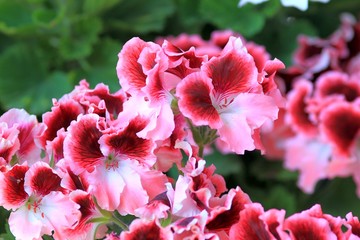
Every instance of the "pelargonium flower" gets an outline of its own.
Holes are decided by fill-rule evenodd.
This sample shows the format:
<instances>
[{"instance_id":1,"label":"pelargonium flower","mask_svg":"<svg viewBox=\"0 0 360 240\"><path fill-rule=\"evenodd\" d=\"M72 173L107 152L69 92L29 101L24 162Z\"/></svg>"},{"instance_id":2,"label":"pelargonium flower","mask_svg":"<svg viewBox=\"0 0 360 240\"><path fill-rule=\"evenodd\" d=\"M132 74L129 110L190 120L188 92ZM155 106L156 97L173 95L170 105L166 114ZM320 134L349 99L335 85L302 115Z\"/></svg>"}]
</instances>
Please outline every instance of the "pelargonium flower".
<instances>
[{"instance_id":1,"label":"pelargonium flower","mask_svg":"<svg viewBox=\"0 0 360 240\"><path fill-rule=\"evenodd\" d=\"M62 235L65 229L74 228L78 223L80 216L79 205L72 201L60 185L61 179L54 170L49 167L46 163L40 161L33 164L30 168L25 165L16 165L8 171L4 173L0 173L0 204L9 210L12 209L9 219L9 223L10 229L14 236L20 239L42 239L41 236L45 234L51 235L54 230L54 239L62 239Z\"/></svg>"},{"instance_id":2,"label":"pelargonium flower","mask_svg":"<svg viewBox=\"0 0 360 240\"><path fill-rule=\"evenodd\" d=\"M59 100L53 99L53 104L51 111L44 113L42 117L45 128L41 135L36 140L39 146L47 152L48 156L56 162L63 158L63 142L67 133L66 131L72 121L77 119L80 114L95 113L108 119L114 120L123 109L123 104L126 98L124 92L120 90L113 94L109 93L109 88L104 84L97 84L94 89L90 89L86 80L82 80L75 88L72 92L61 97Z\"/></svg>"},{"instance_id":3,"label":"pelargonium flower","mask_svg":"<svg viewBox=\"0 0 360 240\"><path fill-rule=\"evenodd\" d=\"M184 78L178 85L176 91L179 107L182 113L192 121L196 126L207 125L213 129L217 129L221 140L227 144L229 149L236 153L243 154L245 150L255 150L255 143L253 138L254 130L260 127L268 120L273 120L277 118L278 108L273 98L265 95L261 92L261 86L258 81L258 72L253 59L242 44L240 38L231 38L224 50L222 55L214 57L203 65L200 72L193 73ZM237 134L241 132L244 134Z\"/></svg>"},{"instance_id":4,"label":"pelargonium flower","mask_svg":"<svg viewBox=\"0 0 360 240\"><path fill-rule=\"evenodd\" d=\"M281 0L282 5L286 7L295 7L303 11L307 10L308 8L308 0ZM240 0L238 6L241 7L247 3L259 4L263 2L265 2L268 0ZM331 0L310 0L314 2L319 2L326 3L330 1Z\"/></svg>"},{"instance_id":5,"label":"pelargonium flower","mask_svg":"<svg viewBox=\"0 0 360 240\"><path fill-rule=\"evenodd\" d=\"M28 164L32 164L40 159L41 148L36 145L36 139L42 132L44 128L43 124L39 123L38 122L35 115L31 115L22 109L14 109L9 110L3 114L0 118L0 134L1 138L0 145L0 159L3 158L8 165L12 159L13 160L13 164L18 163L22 164L26 161Z\"/></svg>"},{"instance_id":6,"label":"pelargonium flower","mask_svg":"<svg viewBox=\"0 0 360 240\"><path fill-rule=\"evenodd\" d=\"M146 127L148 122L146 118L138 116L134 118L121 129L106 127L104 119L95 114L87 114L78 118L78 121L74 122L70 125L68 134L64 141L64 156L74 174L80 174L84 172L89 172L89 190L96 198L100 206L104 209L112 211L116 209L122 214L129 213L134 213L135 209L146 204L149 199L164 191L167 178L160 172L149 169L155 163L155 157L153 151L155 146L154 142L148 139L139 138L136 134ZM97 184L100 178L103 183L102 187Z\"/></svg>"}]
</instances>

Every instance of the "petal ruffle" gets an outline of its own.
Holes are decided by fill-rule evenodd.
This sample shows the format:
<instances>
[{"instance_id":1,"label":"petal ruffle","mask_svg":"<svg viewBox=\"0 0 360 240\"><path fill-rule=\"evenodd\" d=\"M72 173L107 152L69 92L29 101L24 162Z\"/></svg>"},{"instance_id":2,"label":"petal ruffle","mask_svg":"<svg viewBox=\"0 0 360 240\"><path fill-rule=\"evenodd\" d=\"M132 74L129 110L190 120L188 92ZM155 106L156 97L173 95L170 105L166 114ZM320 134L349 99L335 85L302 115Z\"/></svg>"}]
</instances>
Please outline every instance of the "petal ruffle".
<instances>
[{"instance_id":1,"label":"petal ruffle","mask_svg":"<svg viewBox=\"0 0 360 240\"><path fill-rule=\"evenodd\" d=\"M142 65L138 61L142 50L149 44L137 37L135 37L126 42L118 56L119 58L116 69L117 73L122 89L127 92L131 94L135 94L135 95L139 93L142 87L146 86L146 76L143 71Z\"/></svg>"},{"instance_id":2,"label":"petal ruffle","mask_svg":"<svg viewBox=\"0 0 360 240\"><path fill-rule=\"evenodd\" d=\"M178 103L180 110L186 117L190 118L195 125L208 125L213 128L218 128L221 124L220 117L217 111L213 105L209 94L213 91L213 87L211 83L211 79L201 72L197 72L189 75L178 84L177 88L176 93L179 99Z\"/></svg>"},{"instance_id":3,"label":"petal ruffle","mask_svg":"<svg viewBox=\"0 0 360 240\"><path fill-rule=\"evenodd\" d=\"M100 161L103 156L100 149L100 145L98 141L102 135L100 131L97 126L99 120L99 116L92 114L87 114L89 115L80 116L76 122L72 122L68 130L68 133L64 141L64 158L68 160L70 165L75 173L78 174L86 170L89 172L93 171L95 166L99 164Z\"/></svg>"},{"instance_id":4,"label":"petal ruffle","mask_svg":"<svg viewBox=\"0 0 360 240\"><path fill-rule=\"evenodd\" d=\"M0 205L9 210L12 209L14 210L22 205L27 199L29 195L25 192L24 185L24 181L25 175L29 168L28 166L24 165L16 165L10 169L6 173L0 172Z\"/></svg>"}]
</instances>

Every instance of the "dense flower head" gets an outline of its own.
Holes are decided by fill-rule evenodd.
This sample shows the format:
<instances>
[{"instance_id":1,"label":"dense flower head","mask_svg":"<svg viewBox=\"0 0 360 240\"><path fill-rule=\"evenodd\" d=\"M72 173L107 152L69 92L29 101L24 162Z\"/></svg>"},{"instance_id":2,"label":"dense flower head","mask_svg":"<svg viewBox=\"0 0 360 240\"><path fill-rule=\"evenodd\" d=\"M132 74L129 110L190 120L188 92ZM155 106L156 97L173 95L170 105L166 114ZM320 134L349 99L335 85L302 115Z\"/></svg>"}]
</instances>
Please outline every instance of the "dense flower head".
<instances>
[{"instance_id":1,"label":"dense flower head","mask_svg":"<svg viewBox=\"0 0 360 240\"><path fill-rule=\"evenodd\" d=\"M256 149L263 150L260 136L262 129L277 119L279 110L284 107L284 101L277 83L276 73L285 66L278 58L272 60L264 47L247 41L239 34L228 30L214 32L208 42L197 35L184 35L159 39L155 42L148 42L136 37L129 40L118 54L119 60L116 68L121 89L112 94L106 84L98 84L92 89L87 81L83 80L69 93L58 99L54 99L52 109L42 115L42 122L38 122L35 117L20 109L12 109L0 116L0 206L11 212L8 221L10 230L16 239L41 239L46 234L56 239L213 239L290 239L300 237L329 237L358 236L358 219L350 213L343 219L323 214L319 206L286 218L284 210L271 209L265 210L260 203L253 202L240 186L228 189L224 177L216 173L216 166L206 164L206 154L214 143L224 152L233 152L239 154ZM343 125L332 131L339 118L344 117L355 131L359 126L350 120L358 117L356 95L358 90L353 78L341 75L320 85L322 90L317 93L305 79L300 85L301 93L293 93L293 106L301 108L312 94L317 96L310 105L317 111L310 117L322 120L324 143L328 140L334 140L334 148L339 155L345 157L356 152L357 134L342 134ZM327 99L328 95L344 100L331 109L327 100L318 104L321 99ZM293 112L302 119L311 116L300 109ZM318 133L316 129L305 134L305 142ZM168 170L174 167L178 175L171 175ZM302 122L298 121L298 130L305 129ZM307 222L312 223L308 230L303 228ZM351 71L357 70L350 64ZM318 146L315 141L314 153Z\"/></svg>"},{"instance_id":2,"label":"dense flower head","mask_svg":"<svg viewBox=\"0 0 360 240\"><path fill-rule=\"evenodd\" d=\"M300 188L308 193L312 193L318 181L322 179L352 176L358 187L356 192L360 197L360 179L358 175L359 163L359 149L360 85L359 78L360 74L358 61L360 54L359 40L360 34L359 28L360 24L351 15L343 14L341 20L341 26L327 38L323 39L315 37L299 36L299 45L294 55L294 65L285 70L281 70L276 78L284 83L283 93L287 99L287 104L285 114L280 114L282 125L276 124L274 131L263 135L264 140L270 134L277 134L269 137L275 140L278 144L265 144L269 149L277 145L279 151L269 150L269 152L283 152L274 156L280 158L284 157L284 166L291 170L300 170L299 183ZM303 152L307 152L305 157Z\"/></svg>"}]
</instances>

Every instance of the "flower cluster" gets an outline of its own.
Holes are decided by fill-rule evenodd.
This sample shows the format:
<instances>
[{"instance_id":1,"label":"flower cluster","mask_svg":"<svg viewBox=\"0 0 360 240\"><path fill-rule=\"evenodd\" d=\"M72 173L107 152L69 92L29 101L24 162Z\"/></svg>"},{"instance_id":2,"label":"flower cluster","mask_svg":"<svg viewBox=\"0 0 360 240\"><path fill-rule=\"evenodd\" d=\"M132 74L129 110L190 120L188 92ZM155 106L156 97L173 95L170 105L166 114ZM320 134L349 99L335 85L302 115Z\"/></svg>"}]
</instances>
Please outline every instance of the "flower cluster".
<instances>
[{"instance_id":1,"label":"flower cluster","mask_svg":"<svg viewBox=\"0 0 360 240\"><path fill-rule=\"evenodd\" d=\"M268 147L269 156L281 158L284 156L286 168L300 171L299 186L307 193L312 193L318 180L328 178L352 176L357 185L357 193L360 197L360 177L359 172L360 166L359 149L360 137L359 133L360 123L360 22L356 22L351 15L342 15L342 26L327 39L313 38L302 35L299 39L299 46L294 55L294 65L279 73L279 81L283 81L287 99L286 114L280 113L279 123L275 123L275 128L270 139L278 143ZM268 138L266 134L263 139Z\"/></svg>"},{"instance_id":2,"label":"flower cluster","mask_svg":"<svg viewBox=\"0 0 360 240\"><path fill-rule=\"evenodd\" d=\"M12 109L0 116L0 205L11 212L8 221L11 232L18 239L42 239L42 235L50 235L55 239L220 239L308 239L315 235L322 239L341 239L356 238L360 223L350 212L346 219L336 218L322 213L320 206L316 205L309 210L285 218L285 211L273 209L265 211L259 203L253 203L248 195L238 187L228 190L223 177L215 173L215 166L205 166L204 153L214 141L221 151L242 154L245 150L263 149L260 137L260 129L277 118L279 109L284 106L284 100L275 82L275 73L285 66L277 59L271 60L264 48L243 39L230 31L214 33L208 42L197 36L181 36L177 38L158 39L156 43L134 38L127 42L119 54L119 60L116 68L122 89L112 94L106 85L99 84L92 90L84 79L69 93L54 101L51 110L43 115L41 122L24 110ZM168 170L175 167L180 175L171 178ZM133 219L128 226L124 219Z\"/></svg>"}]
</instances>

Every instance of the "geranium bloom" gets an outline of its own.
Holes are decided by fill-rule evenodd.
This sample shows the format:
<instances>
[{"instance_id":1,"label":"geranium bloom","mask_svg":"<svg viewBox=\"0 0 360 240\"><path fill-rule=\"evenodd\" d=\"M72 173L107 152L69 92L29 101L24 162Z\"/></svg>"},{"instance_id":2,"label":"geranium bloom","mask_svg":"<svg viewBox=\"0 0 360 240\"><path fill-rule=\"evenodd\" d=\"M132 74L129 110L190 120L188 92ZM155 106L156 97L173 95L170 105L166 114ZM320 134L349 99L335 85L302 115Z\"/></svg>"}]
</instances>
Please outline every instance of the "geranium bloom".
<instances>
[{"instance_id":1,"label":"geranium bloom","mask_svg":"<svg viewBox=\"0 0 360 240\"><path fill-rule=\"evenodd\" d=\"M26 161L28 164L32 164L36 162L40 157L41 148L37 146L35 142L38 135L40 135L44 128L44 126L38 122L35 115L31 115L22 109L10 109L1 116L0 117L0 165L3 159L8 165L12 159L12 164L18 163L22 164Z\"/></svg>"},{"instance_id":2,"label":"geranium bloom","mask_svg":"<svg viewBox=\"0 0 360 240\"><path fill-rule=\"evenodd\" d=\"M154 142L147 139L139 138L136 134L145 128L148 120L138 116L131 120L123 129L107 128L104 119L95 114L89 114L81 117L70 125L69 132L64 141L64 155L74 173L79 174L85 172L89 172L89 190L96 198L100 206L104 209L112 211L116 209L122 214L133 213L135 209L146 204L150 198L154 197L165 190L166 176L159 172L148 169L155 163L155 157L153 153L155 146ZM146 186L147 181L153 181L151 188ZM97 184L100 178L103 183L102 187Z\"/></svg>"},{"instance_id":3,"label":"geranium bloom","mask_svg":"<svg viewBox=\"0 0 360 240\"><path fill-rule=\"evenodd\" d=\"M64 191L60 185L61 179L45 162L37 162L29 168L25 165L16 165L5 173L0 173L0 204L8 209L12 209L9 219L9 223L10 229L14 236L20 239L40 239L43 234L51 235L54 230L54 239L62 239L62 235L65 229L74 228L78 223L80 216L79 205L70 200L69 196L63 193Z\"/></svg>"},{"instance_id":4,"label":"geranium bloom","mask_svg":"<svg viewBox=\"0 0 360 240\"><path fill-rule=\"evenodd\" d=\"M282 5L286 7L295 7L303 11L307 10L308 8L308 0L281 0ZM247 3L259 4L260 3L268 1L266 0L240 0L238 6L241 7ZM330 1L331 0L309 0L315 2L319 2L326 3Z\"/></svg>"},{"instance_id":5,"label":"geranium bloom","mask_svg":"<svg viewBox=\"0 0 360 240\"><path fill-rule=\"evenodd\" d=\"M179 100L178 104L181 111L186 117L190 118L195 125L207 125L213 129L217 129L221 140L226 143L231 151L241 154L246 150L255 150L255 145L253 137L254 130L260 127L268 120L273 120L277 118L278 108L273 98L262 93L261 87L258 81L258 71L252 56L248 54L240 39L230 38L228 44L221 55L213 58L207 62L201 67L202 71L190 74L178 84L176 91Z\"/></svg>"}]
</instances>

